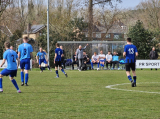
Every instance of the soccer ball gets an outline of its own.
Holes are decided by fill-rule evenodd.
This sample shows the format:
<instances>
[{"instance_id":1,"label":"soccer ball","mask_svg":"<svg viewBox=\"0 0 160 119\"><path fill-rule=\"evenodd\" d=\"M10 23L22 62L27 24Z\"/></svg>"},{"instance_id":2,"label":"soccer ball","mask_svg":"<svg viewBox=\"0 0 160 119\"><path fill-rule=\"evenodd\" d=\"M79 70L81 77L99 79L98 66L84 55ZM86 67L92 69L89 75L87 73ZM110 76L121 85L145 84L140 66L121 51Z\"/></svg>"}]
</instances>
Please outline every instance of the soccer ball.
<instances>
[{"instance_id":1,"label":"soccer ball","mask_svg":"<svg viewBox=\"0 0 160 119\"><path fill-rule=\"evenodd\" d=\"M99 69L101 68L97 68L97 71L101 70Z\"/></svg>"},{"instance_id":2,"label":"soccer ball","mask_svg":"<svg viewBox=\"0 0 160 119\"><path fill-rule=\"evenodd\" d=\"M41 67L45 67L45 63L43 61L41 64Z\"/></svg>"}]
</instances>

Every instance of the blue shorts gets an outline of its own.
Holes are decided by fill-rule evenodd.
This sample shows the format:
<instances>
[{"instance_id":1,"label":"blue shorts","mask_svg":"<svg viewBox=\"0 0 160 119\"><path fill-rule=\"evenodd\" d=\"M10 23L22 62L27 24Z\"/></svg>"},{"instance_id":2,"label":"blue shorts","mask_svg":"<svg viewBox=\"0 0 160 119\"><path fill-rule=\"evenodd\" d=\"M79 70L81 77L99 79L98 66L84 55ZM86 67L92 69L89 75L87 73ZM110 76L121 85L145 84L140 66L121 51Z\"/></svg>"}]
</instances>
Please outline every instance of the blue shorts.
<instances>
[{"instance_id":1,"label":"blue shorts","mask_svg":"<svg viewBox=\"0 0 160 119\"><path fill-rule=\"evenodd\" d=\"M100 62L106 62L104 60L100 60Z\"/></svg>"},{"instance_id":2,"label":"blue shorts","mask_svg":"<svg viewBox=\"0 0 160 119\"><path fill-rule=\"evenodd\" d=\"M23 69L25 68L25 70L29 70L30 68L30 59L22 59L20 62L20 68Z\"/></svg>"},{"instance_id":3,"label":"blue shorts","mask_svg":"<svg viewBox=\"0 0 160 119\"><path fill-rule=\"evenodd\" d=\"M3 69L0 73L0 74L4 76L8 76L9 75L11 77L16 77L17 75L17 70L13 70Z\"/></svg>"},{"instance_id":4,"label":"blue shorts","mask_svg":"<svg viewBox=\"0 0 160 119\"><path fill-rule=\"evenodd\" d=\"M39 59L39 64L40 66L42 62L46 64L47 64L47 63L46 59Z\"/></svg>"}]
</instances>

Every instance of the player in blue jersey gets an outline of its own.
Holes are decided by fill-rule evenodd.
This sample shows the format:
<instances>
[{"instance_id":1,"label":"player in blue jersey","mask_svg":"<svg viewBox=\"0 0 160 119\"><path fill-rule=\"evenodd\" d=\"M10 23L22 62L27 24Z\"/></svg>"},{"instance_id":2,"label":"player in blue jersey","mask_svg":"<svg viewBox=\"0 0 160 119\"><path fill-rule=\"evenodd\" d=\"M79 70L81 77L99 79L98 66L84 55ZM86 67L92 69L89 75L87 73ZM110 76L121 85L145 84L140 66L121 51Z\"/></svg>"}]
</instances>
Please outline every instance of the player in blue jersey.
<instances>
[{"instance_id":1,"label":"player in blue jersey","mask_svg":"<svg viewBox=\"0 0 160 119\"><path fill-rule=\"evenodd\" d=\"M127 45L125 45L124 50L123 56L126 58L125 61L126 69L126 73L128 77L129 81L131 81L131 83L132 87L136 87L136 77L137 79L135 70L136 68L135 67L136 57L138 56L138 52L136 46L131 43L131 38L127 38ZM131 76L130 73L130 69L132 69L133 77L134 81L133 81Z\"/></svg>"},{"instance_id":2,"label":"player in blue jersey","mask_svg":"<svg viewBox=\"0 0 160 119\"><path fill-rule=\"evenodd\" d=\"M25 86L28 86L27 82L28 83L29 74L28 73L30 69L30 59L32 58L32 54L33 50L31 45L27 43L28 41L28 37L24 37L23 40L24 43L20 45L19 44L18 53L18 57L20 58L20 62L21 74L21 82L22 82L21 86L23 86L24 84L24 70L25 68Z\"/></svg>"},{"instance_id":3,"label":"player in blue jersey","mask_svg":"<svg viewBox=\"0 0 160 119\"><path fill-rule=\"evenodd\" d=\"M18 93L21 93L21 91L20 91L16 81L14 78L15 76L16 78L17 73L17 69L19 65L19 61L18 56L16 52L10 49L8 48L10 48L10 44L9 42L5 42L4 45L6 50L3 55L3 60L1 65L0 66L1 68L5 62L6 60L7 62L7 68L1 71L0 74L0 92L3 92L2 81L2 77L4 76L8 76L9 74L9 78L17 90ZM17 65L16 59L17 59L18 63Z\"/></svg>"},{"instance_id":4,"label":"player in blue jersey","mask_svg":"<svg viewBox=\"0 0 160 119\"><path fill-rule=\"evenodd\" d=\"M60 48L58 43L56 43L56 47L57 47L55 50L55 56L54 61L56 73L56 76L57 74L56 78L59 78L58 69L58 65L59 67L63 73L64 73L67 78L68 76L67 75L64 71L64 70L61 66L61 59L63 52Z\"/></svg>"},{"instance_id":5,"label":"player in blue jersey","mask_svg":"<svg viewBox=\"0 0 160 119\"><path fill-rule=\"evenodd\" d=\"M41 67L41 64L44 63L46 68L47 66L48 68L51 72L50 68L47 63L48 61L47 57L46 52L45 53L41 47L40 46L39 52L38 52L36 57L37 61L38 64L39 62L39 67L42 73L43 71L43 67ZM38 61L38 59L39 59L39 60Z\"/></svg>"},{"instance_id":6,"label":"player in blue jersey","mask_svg":"<svg viewBox=\"0 0 160 119\"><path fill-rule=\"evenodd\" d=\"M46 50L42 49L44 50L42 51L46 53L46 59L48 58L48 52L47 54ZM47 61L48 67L49 67L50 67L48 63L48 60L45 61ZM50 68L47 69L51 71L52 71Z\"/></svg>"}]
</instances>

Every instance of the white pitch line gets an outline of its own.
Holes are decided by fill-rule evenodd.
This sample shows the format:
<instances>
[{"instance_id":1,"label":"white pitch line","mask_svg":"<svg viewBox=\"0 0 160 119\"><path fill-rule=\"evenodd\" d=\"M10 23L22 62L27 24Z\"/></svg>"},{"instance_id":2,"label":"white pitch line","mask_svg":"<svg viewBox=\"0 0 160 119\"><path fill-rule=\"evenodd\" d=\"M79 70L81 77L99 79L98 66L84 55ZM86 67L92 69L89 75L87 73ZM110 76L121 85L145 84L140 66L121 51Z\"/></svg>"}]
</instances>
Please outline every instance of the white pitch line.
<instances>
[{"instance_id":1,"label":"white pitch line","mask_svg":"<svg viewBox=\"0 0 160 119\"><path fill-rule=\"evenodd\" d=\"M145 93L156 94L160 94L160 92L152 92L146 91L132 90L122 89L116 88L112 88L116 86L117 86L131 84L129 83L125 83L121 84L116 84L107 86L105 87L109 89L116 90L127 91L138 92ZM148 83L160 83L160 82L141 82L143 83L139 83L137 84Z\"/></svg>"}]
</instances>

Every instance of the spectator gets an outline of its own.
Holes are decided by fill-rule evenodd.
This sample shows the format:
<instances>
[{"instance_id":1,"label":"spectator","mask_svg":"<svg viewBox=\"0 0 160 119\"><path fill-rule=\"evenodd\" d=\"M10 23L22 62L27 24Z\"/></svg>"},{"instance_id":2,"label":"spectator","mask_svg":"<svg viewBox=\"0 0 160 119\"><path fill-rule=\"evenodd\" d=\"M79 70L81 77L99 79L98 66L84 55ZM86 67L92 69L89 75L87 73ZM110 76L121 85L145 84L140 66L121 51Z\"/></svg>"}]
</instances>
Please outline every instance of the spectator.
<instances>
[{"instance_id":1,"label":"spectator","mask_svg":"<svg viewBox=\"0 0 160 119\"><path fill-rule=\"evenodd\" d=\"M60 49L64 52L63 53L61 57L62 66L65 70L65 62L66 64L65 57L65 52L62 45L61 47L60 45Z\"/></svg>"},{"instance_id":2,"label":"spectator","mask_svg":"<svg viewBox=\"0 0 160 119\"><path fill-rule=\"evenodd\" d=\"M89 61L90 63L89 58L85 51L83 53L83 59L85 64L89 63Z\"/></svg>"},{"instance_id":3,"label":"spectator","mask_svg":"<svg viewBox=\"0 0 160 119\"><path fill-rule=\"evenodd\" d=\"M112 66L112 56L110 51L108 51L108 54L106 56L106 66L108 70L108 64L110 64L110 70Z\"/></svg>"},{"instance_id":4,"label":"spectator","mask_svg":"<svg viewBox=\"0 0 160 119\"><path fill-rule=\"evenodd\" d=\"M95 51L94 54L92 57L91 62L91 66L93 70L93 64L97 63L98 70L99 68L99 57Z\"/></svg>"},{"instance_id":5,"label":"spectator","mask_svg":"<svg viewBox=\"0 0 160 119\"><path fill-rule=\"evenodd\" d=\"M78 70L81 71L81 69L83 62L83 52L86 48L88 45L88 43L83 49L81 45L79 45L79 47L76 52L76 57L75 61L77 61L78 58L79 66Z\"/></svg>"},{"instance_id":6,"label":"spectator","mask_svg":"<svg viewBox=\"0 0 160 119\"><path fill-rule=\"evenodd\" d=\"M113 70L115 68L115 64L117 64L118 71L120 69L119 66L119 57L117 52L114 52L112 58Z\"/></svg>"},{"instance_id":7,"label":"spectator","mask_svg":"<svg viewBox=\"0 0 160 119\"><path fill-rule=\"evenodd\" d=\"M104 55L102 49L100 52L99 58L100 64L102 68L103 69L104 69L105 59L105 53Z\"/></svg>"},{"instance_id":8,"label":"spectator","mask_svg":"<svg viewBox=\"0 0 160 119\"><path fill-rule=\"evenodd\" d=\"M17 55L18 54L18 50L16 50Z\"/></svg>"},{"instance_id":9,"label":"spectator","mask_svg":"<svg viewBox=\"0 0 160 119\"><path fill-rule=\"evenodd\" d=\"M78 63L78 59L76 62L75 58L76 60L76 51L75 53L72 58L73 58L72 66L72 70L74 70L74 64L77 64L77 67L79 67Z\"/></svg>"},{"instance_id":10,"label":"spectator","mask_svg":"<svg viewBox=\"0 0 160 119\"><path fill-rule=\"evenodd\" d=\"M155 52L155 46L154 48L153 46L152 51L151 50L149 56L151 60L155 60L158 59L158 54L156 50ZM152 71L152 68L151 69ZM157 70L157 69L156 68L156 70Z\"/></svg>"}]
</instances>

